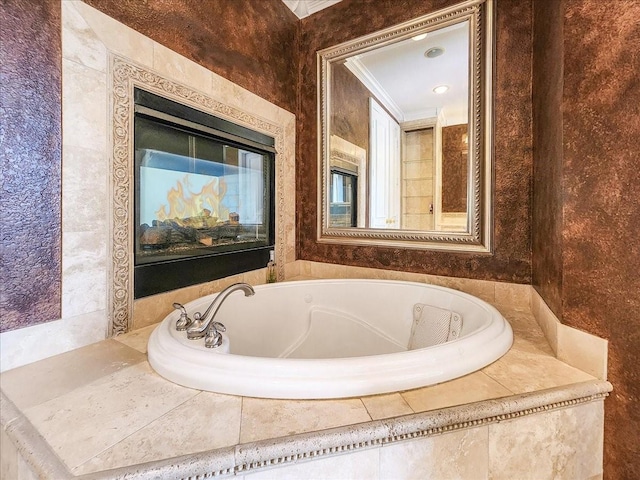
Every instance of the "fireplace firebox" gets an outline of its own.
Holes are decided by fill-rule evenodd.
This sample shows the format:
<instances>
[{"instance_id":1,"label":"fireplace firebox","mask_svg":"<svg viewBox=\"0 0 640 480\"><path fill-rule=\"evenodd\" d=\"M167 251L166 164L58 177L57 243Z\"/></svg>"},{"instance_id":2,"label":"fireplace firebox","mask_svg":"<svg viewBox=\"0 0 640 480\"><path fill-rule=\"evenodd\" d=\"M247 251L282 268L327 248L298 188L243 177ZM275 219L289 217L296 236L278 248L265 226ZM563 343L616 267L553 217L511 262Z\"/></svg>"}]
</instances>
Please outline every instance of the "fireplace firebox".
<instances>
[{"instance_id":1,"label":"fireplace firebox","mask_svg":"<svg viewBox=\"0 0 640 480\"><path fill-rule=\"evenodd\" d=\"M275 140L269 136L140 89L135 89L134 147L135 151L134 192L135 199L134 294L138 298L264 267L269 259L269 251L274 248L275 199Z\"/></svg>"}]
</instances>

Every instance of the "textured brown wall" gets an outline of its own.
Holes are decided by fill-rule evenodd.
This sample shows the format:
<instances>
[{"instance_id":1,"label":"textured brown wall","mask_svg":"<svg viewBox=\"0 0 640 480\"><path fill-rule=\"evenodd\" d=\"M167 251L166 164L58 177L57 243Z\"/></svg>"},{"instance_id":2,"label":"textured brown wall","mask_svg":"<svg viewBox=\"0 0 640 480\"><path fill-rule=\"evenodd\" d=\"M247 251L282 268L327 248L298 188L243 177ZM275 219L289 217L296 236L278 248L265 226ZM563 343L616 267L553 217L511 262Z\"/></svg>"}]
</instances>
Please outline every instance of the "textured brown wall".
<instances>
[{"instance_id":1,"label":"textured brown wall","mask_svg":"<svg viewBox=\"0 0 640 480\"><path fill-rule=\"evenodd\" d=\"M559 2L534 0L534 142L533 283L547 303L567 324L609 339L609 379L615 388L605 407L605 479L640 479L640 365L637 358L640 346L640 172L638 161L640 153L640 85L637 74L640 69L640 2L633 0L602 2L598 0L566 0Z\"/></svg>"},{"instance_id":2,"label":"textured brown wall","mask_svg":"<svg viewBox=\"0 0 640 480\"><path fill-rule=\"evenodd\" d=\"M442 128L442 212L467 212L467 175L468 155L465 147L463 151L462 139L462 135L467 133L468 128L467 125L456 125Z\"/></svg>"},{"instance_id":3,"label":"textured brown wall","mask_svg":"<svg viewBox=\"0 0 640 480\"><path fill-rule=\"evenodd\" d=\"M61 180L61 71L60 0L43 0L36 2L21 0L2 0L0 14L0 173L1 182L0 203L0 244L2 251L0 263L0 332L57 319L61 316L61 200L60 196Z\"/></svg>"},{"instance_id":4,"label":"textured brown wall","mask_svg":"<svg viewBox=\"0 0 640 480\"><path fill-rule=\"evenodd\" d=\"M563 322L609 339L609 379L615 387L605 409L605 478L618 480L640 478L640 275L640 68L640 2L636 0L605 2L598 0L566 0L564 20L564 55L563 130L564 161L563 306Z\"/></svg>"},{"instance_id":5,"label":"textured brown wall","mask_svg":"<svg viewBox=\"0 0 640 480\"><path fill-rule=\"evenodd\" d=\"M337 65L332 70L332 102L331 133L336 135L364 149L368 152L369 148L369 99L371 95L368 89L343 65Z\"/></svg>"},{"instance_id":6,"label":"textured brown wall","mask_svg":"<svg viewBox=\"0 0 640 480\"><path fill-rule=\"evenodd\" d=\"M563 210L562 181L563 172L562 131L563 47L563 0L551 2L535 0L534 7L533 80L533 102L534 180L532 217L533 284L557 316L562 319L562 256L563 252L562 231Z\"/></svg>"},{"instance_id":7,"label":"textured brown wall","mask_svg":"<svg viewBox=\"0 0 640 480\"><path fill-rule=\"evenodd\" d=\"M296 106L297 38L298 19L281 0L246 1L242 0L125 0L83 0L88 4L167 47L231 81L291 112L295 112Z\"/></svg>"},{"instance_id":8,"label":"textured brown wall","mask_svg":"<svg viewBox=\"0 0 640 480\"><path fill-rule=\"evenodd\" d=\"M297 217L299 237L298 255L300 259L445 275L529 283L531 278L530 222L531 171L532 167L531 138L531 34L532 10L530 1L514 0L500 0L497 4L497 49L495 115L495 250L493 255L460 254L404 249L325 245L316 243L317 178L316 71L316 51L454 4L457 0L345 0L301 21L300 93L298 117L297 199L298 213Z\"/></svg>"}]
</instances>

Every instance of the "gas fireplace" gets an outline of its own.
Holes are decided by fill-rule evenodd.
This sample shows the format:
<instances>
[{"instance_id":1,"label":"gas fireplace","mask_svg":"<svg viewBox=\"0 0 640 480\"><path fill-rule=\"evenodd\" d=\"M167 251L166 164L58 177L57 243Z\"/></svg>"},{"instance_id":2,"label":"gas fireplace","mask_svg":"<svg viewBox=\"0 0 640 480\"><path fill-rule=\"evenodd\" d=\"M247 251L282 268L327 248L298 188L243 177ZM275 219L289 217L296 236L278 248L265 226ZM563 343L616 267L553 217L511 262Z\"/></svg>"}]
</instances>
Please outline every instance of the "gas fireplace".
<instances>
[{"instance_id":1,"label":"gas fireplace","mask_svg":"<svg viewBox=\"0 0 640 480\"><path fill-rule=\"evenodd\" d=\"M134 291L137 298L264 267L269 259L269 250L273 249L275 209L274 194L274 138L140 89L134 91L135 107L135 169L134 173L135 189Z\"/></svg>"}]
</instances>

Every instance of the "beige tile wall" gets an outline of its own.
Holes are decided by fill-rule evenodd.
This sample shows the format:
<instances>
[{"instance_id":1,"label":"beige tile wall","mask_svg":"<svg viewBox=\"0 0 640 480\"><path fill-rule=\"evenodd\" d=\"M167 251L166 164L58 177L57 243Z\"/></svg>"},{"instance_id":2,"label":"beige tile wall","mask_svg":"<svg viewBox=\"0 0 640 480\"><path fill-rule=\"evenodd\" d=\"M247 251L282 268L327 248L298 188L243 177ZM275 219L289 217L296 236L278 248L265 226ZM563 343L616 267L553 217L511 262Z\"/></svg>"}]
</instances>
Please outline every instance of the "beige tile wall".
<instances>
[{"instance_id":1,"label":"beige tile wall","mask_svg":"<svg viewBox=\"0 0 640 480\"><path fill-rule=\"evenodd\" d=\"M405 149L402 162L402 229L433 230L434 226L434 215L430 212L430 208L433 203L434 185L433 138L433 128L405 132L403 145Z\"/></svg>"},{"instance_id":2,"label":"beige tile wall","mask_svg":"<svg viewBox=\"0 0 640 480\"><path fill-rule=\"evenodd\" d=\"M406 480L426 478L472 480L486 479L499 480L533 480L548 479L569 480L599 478L602 474L603 402L599 401L570 408L535 414L519 419L422 438L366 449L343 455L244 474L244 480L312 478L318 480L327 479L383 479Z\"/></svg>"}]
</instances>

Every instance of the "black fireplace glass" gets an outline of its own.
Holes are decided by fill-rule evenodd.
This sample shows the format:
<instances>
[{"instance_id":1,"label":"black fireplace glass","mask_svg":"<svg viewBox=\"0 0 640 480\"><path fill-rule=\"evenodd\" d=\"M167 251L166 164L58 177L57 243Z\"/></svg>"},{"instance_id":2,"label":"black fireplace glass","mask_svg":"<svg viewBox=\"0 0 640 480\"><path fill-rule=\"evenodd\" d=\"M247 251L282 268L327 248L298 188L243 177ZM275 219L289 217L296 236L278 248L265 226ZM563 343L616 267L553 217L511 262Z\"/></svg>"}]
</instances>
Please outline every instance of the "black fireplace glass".
<instances>
[{"instance_id":1,"label":"black fireplace glass","mask_svg":"<svg viewBox=\"0 0 640 480\"><path fill-rule=\"evenodd\" d=\"M329 224L332 227L357 227L357 176L355 173L342 170L343 169L331 168L330 189L329 195L330 199Z\"/></svg>"},{"instance_id":2,"label":"black fireplace glass","mask_svg":"<svg viewBox=\"0 0 640 480\"><path fill-rule=\"evenodd\" d=\"M241 143L242 138L181 118L188 115L175 116L159 113L155 109L142 108L137 111L134 124L135 138L135 246L135 298L264 267L268 260L268 251L274 246L274 156L272 151L259 149L255 142Z\"/></svg>"}]
</instances>

